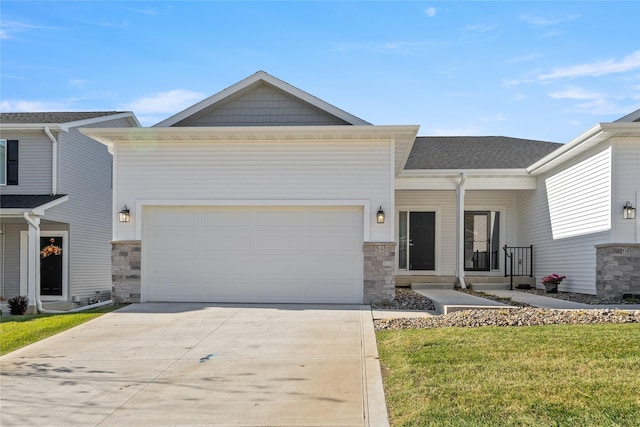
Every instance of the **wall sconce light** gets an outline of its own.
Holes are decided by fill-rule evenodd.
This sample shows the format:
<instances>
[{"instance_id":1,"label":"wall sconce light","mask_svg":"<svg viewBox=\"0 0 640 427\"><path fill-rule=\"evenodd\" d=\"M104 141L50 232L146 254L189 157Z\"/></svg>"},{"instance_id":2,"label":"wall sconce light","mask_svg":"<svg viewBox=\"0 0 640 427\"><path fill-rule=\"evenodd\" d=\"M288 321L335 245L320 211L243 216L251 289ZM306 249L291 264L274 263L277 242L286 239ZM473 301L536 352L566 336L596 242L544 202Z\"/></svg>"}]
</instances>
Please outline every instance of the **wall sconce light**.
<instances>
[{"instance_id":1,"label":"wall sconce light","mask_svg":"<svg viewBox=\"0 0 640 427\"><path fill-rule=\"evenodd\" d=\"M377 219L377 223L379 224L383 224L385 221L385 214L380 205L379 211L378 209L376 217Z\"/></svg>"},{"instance_id":2,"label":"wall sconce light","mask_svg":"<svg viewBox=\"0 0 640 427\"><path fill-rule=\"evenodd\" d=\"M626 219L635 219L635 213L636 209L633 207L629 201L627 201L624 206L623 209L623 218Z\"/></svg>"},{"instance_id":3,"label":"wall sconce light","mask_svg":"<svg viewBox=\"0 0 640 427\"><path fill-rule=\"evenodd\" d=\"M119 213L119 221L122 222L130 222L130 212L127 206L128 205L124 205L122 209Z\"/></svg>"}]
</instances>

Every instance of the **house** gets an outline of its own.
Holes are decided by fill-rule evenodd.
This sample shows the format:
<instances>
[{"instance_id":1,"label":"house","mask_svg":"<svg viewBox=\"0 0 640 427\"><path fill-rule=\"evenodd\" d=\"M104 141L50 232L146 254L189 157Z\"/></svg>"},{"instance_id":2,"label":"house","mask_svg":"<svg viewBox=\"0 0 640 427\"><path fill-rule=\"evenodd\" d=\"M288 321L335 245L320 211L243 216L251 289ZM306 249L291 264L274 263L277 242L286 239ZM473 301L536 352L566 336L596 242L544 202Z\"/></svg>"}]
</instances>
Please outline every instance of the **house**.
<instances>
[{"instance_id":1,"label":"house","mask_svg":"<svg viewBox=\"0 0 640 427\"><path fill-rule=\"evenodd\" d=\"M110 240L112 233L112 157L104 146L80 133L77 128L106 127L124 128L140 126L137 120L131 112L48 112L44 113L0 113L0 233L2 251L0 257L0 290L4 300L19 295L29 295L30 305L35 306L38 300L49 308L67 309L88 302L89 298L109 299L111 290Z\"/></svg>"},{"instance_id":2,"label":"house","mask_svg":"<svg viewBox=\"0 0 640 427\"><path fill-rule=\"evenodd\" d=\"M259 72L149 128L87 128L80 131L107 146L114 156L114 217L123 215L114 225L112 243L113 299L120 301L166 301L367 303L392 299L397 285L442 282L465 287L485 281L503 281L515 269L533 283L543 275L556 272L570 276L561 289L590 293L601 292L596 285L596 258L602 259L606 293L627 292L632 280L625 276L626 286L610 270L615 267L604 252L621 250L637 266L638 220L622 220L622 198L637 207L639 186L638 141L640 123L634 115L620 123L602 124L566 145L504 137L418 137L418 125L375 126L264 72ZM597 188L591 179L602 167L609 168L610 186L598 181L597 203L576 188ZM602 223L591 229L592 218L602 214L605 204L599 200L606 193L608 228ZM573 231L557 226L562 223L572 223ZM599 154L609 150L609 164Z\"/></svg>"}]
</instances>

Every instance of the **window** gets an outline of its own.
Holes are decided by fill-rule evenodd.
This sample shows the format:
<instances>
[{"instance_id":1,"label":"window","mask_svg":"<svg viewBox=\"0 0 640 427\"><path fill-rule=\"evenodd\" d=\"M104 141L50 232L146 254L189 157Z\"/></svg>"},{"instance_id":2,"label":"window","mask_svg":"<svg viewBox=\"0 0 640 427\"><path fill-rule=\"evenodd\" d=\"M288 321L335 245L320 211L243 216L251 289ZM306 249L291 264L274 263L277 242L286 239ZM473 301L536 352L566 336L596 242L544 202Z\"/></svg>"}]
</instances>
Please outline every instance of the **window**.
<instances>
[{"instance_id":1,"label":"window","mask_svg":"<svg viewBox=\"0 0 640 427\"><path fill-rule=\"evenodd\" d=\"M10 140L0 139L0 185L18 185L18 140Z\"/></svg>"},{"instance_id":2,"label":"window","mask_svg":"<svg viewBox=\"0 0 640 427\"><path fill-rule=\"evenodd\" d=\"M499 269L499 244L500 212L484 211L465 211L464 218L465 234L464 238L465 258L465 271L487 271Z\"/></svg>"}]
</instances>

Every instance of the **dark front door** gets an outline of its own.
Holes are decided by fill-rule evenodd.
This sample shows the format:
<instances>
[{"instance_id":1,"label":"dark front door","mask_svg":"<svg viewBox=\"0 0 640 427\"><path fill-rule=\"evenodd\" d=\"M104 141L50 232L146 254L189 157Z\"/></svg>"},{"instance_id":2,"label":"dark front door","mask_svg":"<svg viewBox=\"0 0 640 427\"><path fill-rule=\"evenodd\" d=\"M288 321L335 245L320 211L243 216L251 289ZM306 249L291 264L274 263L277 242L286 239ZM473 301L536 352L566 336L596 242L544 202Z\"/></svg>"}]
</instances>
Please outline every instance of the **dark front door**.
<instances>
[{"instance_id":1,"label":"dark front door","mask_svg":"<svg viewBox=\"0 0 640 427\"><path fill-rule=\"evenodd\" d=\"M62 241L62 237L40 237L40 250L41 255L40 262L40 281L41 295L46 296L63 296L63 273Z\"/></svg>"},{"instance_id":2,"label":"dark front door","mask_svg":"<svg viewBox=\"0 0 640 427\"><path fill-rule=\"evenodd\" d=\"M435 212L410 212L409 231L409 270L435 270Z\"/></svg>"}]
</instances>

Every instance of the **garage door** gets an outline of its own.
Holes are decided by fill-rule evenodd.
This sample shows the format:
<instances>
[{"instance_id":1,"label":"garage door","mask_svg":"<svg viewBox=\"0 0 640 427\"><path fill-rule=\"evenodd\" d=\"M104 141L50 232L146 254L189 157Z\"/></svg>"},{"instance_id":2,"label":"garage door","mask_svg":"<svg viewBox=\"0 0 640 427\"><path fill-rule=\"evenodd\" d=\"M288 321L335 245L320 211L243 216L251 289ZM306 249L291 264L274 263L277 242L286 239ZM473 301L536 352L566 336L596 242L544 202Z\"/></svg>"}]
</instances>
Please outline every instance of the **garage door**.
<instances>
[{"instance_id":1,"label":"garage door","mask_svg":"<svg viewBox=\"0 0 640 427\"><path fill-rule=\"evenodd\" d=\"M142 299L148 301L262 302L347 303L361 303L363 294L362 227L362 207L167 207L144 208L142 255Z\"/></svg>"}]
</instances>

